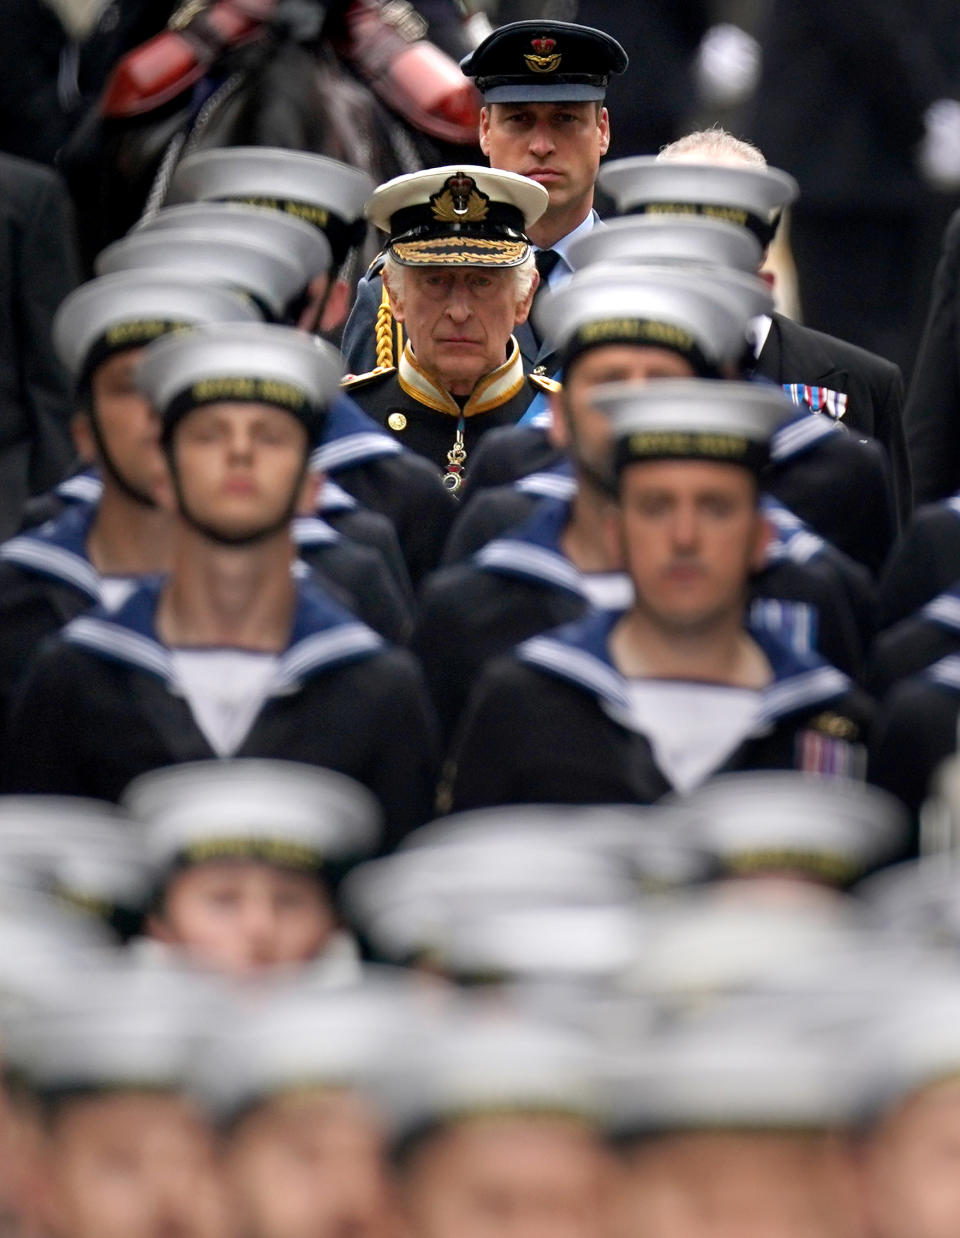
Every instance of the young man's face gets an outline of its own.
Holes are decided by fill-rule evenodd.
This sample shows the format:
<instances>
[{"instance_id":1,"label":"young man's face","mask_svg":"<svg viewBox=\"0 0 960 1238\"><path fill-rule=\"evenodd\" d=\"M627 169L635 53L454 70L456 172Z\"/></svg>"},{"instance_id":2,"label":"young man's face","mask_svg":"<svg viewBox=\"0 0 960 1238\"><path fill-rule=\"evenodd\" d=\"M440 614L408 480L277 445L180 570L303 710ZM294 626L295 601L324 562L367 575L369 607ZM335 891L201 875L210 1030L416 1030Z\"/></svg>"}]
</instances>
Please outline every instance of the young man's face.
<instances>
[{"instance_id":1,"label":"young man's face","mask_svg":"<svg viewBox=\"0 0 960 1238\"><path fill-rule=\"evenodd\" d=\"M403 322L417 361L453 395L470 395L479 380L503 364L513 328L527 318L534 289L519 301L516 269L405 267L400 289L389 288L396 319Z\"/></svg>"},{"instance_id":2,"label":"young man's face","mask_svg":"<svg viewBox=\"0 0 960 1238\"><path fill-rule=\"evenodd\" d=\"M305 1092L272 1099L256 1107L227 1137L224 1153L226 1176L236 1214L236 1232L244 1238L387 1238L390 1221L381 1137L376 1122L358 1096L345 1092Z\"/></svg>"},{"instance_id":3,"label":"young man's face","mask_svg":"<svg viewBox=\"0 0 960 1238\"><path fill-rule=\"evenodd\" d=\"M592 102L563 102L525 103L495 103L481 109L480 146L493 168L519 173L539 182L549 193L548 214L578 213L582 210L584 218L592 206L595 181L601 158L609 148L610 134L607 110Z\"/></svg>"},{"instance_id":4,"label":"young man's face","mask_svg":"<svg viewBox=\"0 0 960 1238\"><path fill-rule=\"evenodd\" d=\"M335 930L335 916L323 888L314 876L258 862L242 860L211 860L177 872L165 889L161 911L150 918L148 929L153 937L186 950L204 965L232 975L248 975L267 967L302 964L319 955Z\"/></svg>"},{"instance_id":5,"label":"young man's face","mask_svg":"<svg viewBox=\"0 0 960 1238\"><path fill-rule=\"evenodd\" d=\"M588 1128L572 1119L503 1116L469 1118L457 1123L417 1150L400 1186L405 1226L410 1238L556 1238L599 1238L607 1162Z\"/></svg>"},{"instance_id":6,"label":"young man's face","mask_svg":"<svg viewBox=\"0 0 960 1238\"><path fill-rule=\"evenodd\" d=\"M303 476L308 443L305 428L294 416L272 405L223 402L200 407L187 414L175 429L173 453L179 489L179 504L192 521L228 540L240 541L280 527L297 511L310 511L315 494L314 480Z\"/></svg>"},{"instance_id":7,"label":"young man's face","mask_svg":"<svg viewBox=\"0 0 960 1238\"><path fill-rule=\"evenodd\" d=\"M914 1095L884 1120L865 1146L861 1161L862 1194L870 1234L882 1238L951 1238L960 1232L960 1082L948 1079Z\"/></svg>"},{"instance_id":8,"label":"young man's face","mask_svg":"<svg viewBox=\"0 0 960 1238\"><path fill-rule=\"evenodd\" d=\"M91 378L92 413L112 464L129 487L149 501L164 470L164 459L159 445L160 429L159 418L136 385L135 374L144 349L134 348L114 354L97 367ZM99 458L100 450L88 416L80 416L75 423L74 432L78 450L84 460L93 463Z\"/></svg>"},{"instance_id":9,"label":"young man's face","mask_svg":"<svg viewBox=\"0 0 960 1238\"><path fill-rule=\"evenodd\" d=\"M605 473L609 467L610 445L610 418L595 407L591 398L594 389L604 384L625 381L645 382L653 379L694 377L691 365L677 353L669 350L624 344L609 344L590 349L574 359L564 377L563 391L555 396L551 436L556 445L571 452L596 473Z\"/></svg>"},{"instance_id":10,"label":"young man's face","mask_svg":"<svg viewBox=\"0 0 960 1238\"><path fill-rule=\"evenodd\" d=\"M67 1100L52 1120L50 1131L43 1138L40 1161L44 1231L54 1238L207 1238L228 1238L222 1188L216 1169L211 1133L190 1104L174 1095L128 1092Z\"/></svg>"},{"instance_id":11,"label":"young man's face","mask_svg":"<svg viewBox=\"0 0 960 1238\"><path fill-rule=\"evenodd\" d=\"M628 464L621 476L619 498L619 527L625 563L636 590L636 605L668 633L693 634L741 612L748 575L761 567L768 531L756 503L756 482L747 470L732 464L687 460L668 460Z\"/></svg>"}]
</instances>

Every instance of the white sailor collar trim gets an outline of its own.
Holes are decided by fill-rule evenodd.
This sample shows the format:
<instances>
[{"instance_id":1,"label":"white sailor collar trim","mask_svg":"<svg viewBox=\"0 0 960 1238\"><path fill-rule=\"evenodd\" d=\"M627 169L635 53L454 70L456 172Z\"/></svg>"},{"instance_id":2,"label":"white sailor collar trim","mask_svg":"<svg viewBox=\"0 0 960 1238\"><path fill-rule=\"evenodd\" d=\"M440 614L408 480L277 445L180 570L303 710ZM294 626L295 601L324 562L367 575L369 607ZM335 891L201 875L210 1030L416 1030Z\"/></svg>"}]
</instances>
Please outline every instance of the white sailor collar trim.
<instances>
[{"instance_id":1,"label":"white sailor collar trim","mask_svg":"<svg viewBox=\"0 0 960 1238\"><path fill-rule=\"evenodd\" d=\"M32 573L67 584L81 592L95 602L101 599L101 575L87 557L85 543L95 509L86 505L67 509L60 517L34 532L17 535L0 546L0 558Z\"/></svg>"},{"instance_id":2,"label":"white sailor collar trim","mask_svg":"<svg viewBox=\"0 0 960 1238\"><path fill-rule=\"evenodd\" d=\"M824 552L825 541L784 505L770 495L764 495L761 500L761 509L770 522L774 535L767 549L767 565L785 561L804 564L811 561Z\"/></svg>"},{"instance_id":3,"label":"white sailor collar trim","mask_svg":"<svg viewBox=\"0 0 960 1238\"><path fill-rule=\"evenodd\" d=\"M341 392L333 401L327 413L323 442L311 454L310 467L317 472L331 473L369 461L402 453L406 450L398 440L384 431L345 393Z\"/></svg>"},{"instance_id":4,"label":"white sailor collar trim","mask_svg":"<svg viewBox=\"0 0 960 1238\"><path fill-rule=\"evenodd\" d=\"M518 646L516 654L521 660L584 689L595 697L613 720L631 730L630 711L626 680L610 661L608 639L610 632L622 615L623 611L594 613L583 620L562 627L552 634L535 636ZM812 655L801 656L771 632L750 626L749 632L761 647L771 666L774 678L760 694L760 706L755 734L766 732L777 719L836 698L851 689L851 680L836 668Z\"/></svg>"},{"instance_id":5,"label":"white sailor collar trim","mask_svg":"<svg viewBox=\"0 0 960 1238\"><path fill-rule=\"evenodd\" d=\"M476 553L471 561L477 568L486 572L520 578L562 589L579 597L587 597L582 574L560 549L559 537L569 518L570 502L547 499L538 504L532 515L511 535L494 539Z\"/></svg>"},{"instance_id":6,"label":"white sailor collar trim","mask_svg":"<svg viewBox=\"0 0 960 1238\"><path fill-rule=\"evenodd\" d=\"M936 683L955 691L960 692L960 655L954 654L946 657L935 663L923 672L924 676Z\"/></svg>"},{"instance_id":7,"label":"white sailor collar trim","mask_svg":"<svg viewBox=\"0 0 960 1238\"><path fill-rule=\"evenodd\" d=\"M941 626L953 631L960 631L960 594L955 590L951 590L939 595L924 606L920 613L922 617Z\"/></svg>"},{"instance_id":8,"label":"white sailor collar trim","mask_svg":"<svg viewBox=\"0 0 960 1238\"><path fill-rule=\"evenodd\" d=\"M841 431L839 424L830 418L801 415L775 431L771 440L771 459L778 463L810 450L825 438Z\"/></svg>"},{"instance_id":9,"label":"white sailor collar trim","mask_svg":"<svg viewBox=\"0 0 960 1238\"><path fill-rule=\"evenodd\" d=\"M569 464L564 464L555 469L547 470L527 475L514 482L514 488L520 492L534 496L569 501L576 495L577 483Z\"/></svg>"},{"instance_id":10,"label":"white sailor collar trim","mask_svg":"<svg viewBox=\"0 0 960 1238\"><path fill-rule=\"evenodd\" d=\"M385 643L379 635L328 599L307 581L298 581L297 603L290 644L278 658L267 697L286 694L307 678L342 665L371 656L384 648ZM104 658L146 671L164 680L171 693L182 695L171 651L156 638L154 620L162 581L152 580L139 587L119 611L111 615L100 610L78 617L63 629L63 638Z\"/></svg>"},{"instance_id":11,"label":"white sailor collar trim","mask_svg":"<svg viewBox=\"0 0 960 1238\"><path fill-rule=\"evenodd\" d=\"M452 395L436 383L418 363L408 339L400 359L397 374L398 383L403 391L422 405L454 417L469 417L487 412L506 403L517 395L523 387L525 379L521 354L516 339L511 335L509 356L503 364L479 380L462 409Z\"/></svg>"}]
</instances>

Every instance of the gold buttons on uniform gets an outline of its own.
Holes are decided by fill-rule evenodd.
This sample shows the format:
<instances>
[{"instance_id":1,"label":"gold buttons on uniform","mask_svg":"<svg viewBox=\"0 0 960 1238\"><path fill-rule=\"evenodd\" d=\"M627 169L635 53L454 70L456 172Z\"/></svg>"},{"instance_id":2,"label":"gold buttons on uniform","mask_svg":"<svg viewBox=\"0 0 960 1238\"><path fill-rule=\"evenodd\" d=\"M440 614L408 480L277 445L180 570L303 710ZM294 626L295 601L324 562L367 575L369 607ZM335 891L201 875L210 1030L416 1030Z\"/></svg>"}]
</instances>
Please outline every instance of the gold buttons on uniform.
<instances>
[{"instance_id":1,"label":"gold buttons on uniform","mask_svg":"<svg viewBox=\"0 0 960 1238\"><path fill-rule=\"evenodd\" d=\"M389 415L387 421L388 427L392 430L399 432L405 429L407 425L407 420L404 414L398 412L394 412Z\"/></svg>"}]
</instances>

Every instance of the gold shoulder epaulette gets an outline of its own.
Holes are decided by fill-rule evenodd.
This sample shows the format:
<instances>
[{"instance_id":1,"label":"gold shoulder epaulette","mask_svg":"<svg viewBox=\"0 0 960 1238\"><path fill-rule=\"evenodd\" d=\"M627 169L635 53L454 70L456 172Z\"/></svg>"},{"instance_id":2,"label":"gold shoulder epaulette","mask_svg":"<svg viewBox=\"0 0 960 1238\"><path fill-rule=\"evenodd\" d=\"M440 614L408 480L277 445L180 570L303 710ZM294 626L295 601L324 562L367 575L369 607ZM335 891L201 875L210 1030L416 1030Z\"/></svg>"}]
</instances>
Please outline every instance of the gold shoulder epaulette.
<instances>
[{"instance_id":1,"label":"gold shoulder epaulette","mask_svg":"<svg viewBox=\"0 0 960 1238\"><path fill-rule=\"evenodd\" d=\"M556 393L562 391L562 383L551 378L536 373L530 372L528 377L532 384L541 390L550 393Z\"/></svg>"},{"instance_id":2,"label":"gold shoulder epaulette","mask_svg":"<svg viewBox=\"0 0 960 1238\"><path fill-rule=\"evenodd\" d=\"M352 389L369 384L377 379L388 376L396 372L396 366L377 366L372 370L362 374L345 376L341 381L341 387L348 389Z\"/></svg>"}]
</instances>

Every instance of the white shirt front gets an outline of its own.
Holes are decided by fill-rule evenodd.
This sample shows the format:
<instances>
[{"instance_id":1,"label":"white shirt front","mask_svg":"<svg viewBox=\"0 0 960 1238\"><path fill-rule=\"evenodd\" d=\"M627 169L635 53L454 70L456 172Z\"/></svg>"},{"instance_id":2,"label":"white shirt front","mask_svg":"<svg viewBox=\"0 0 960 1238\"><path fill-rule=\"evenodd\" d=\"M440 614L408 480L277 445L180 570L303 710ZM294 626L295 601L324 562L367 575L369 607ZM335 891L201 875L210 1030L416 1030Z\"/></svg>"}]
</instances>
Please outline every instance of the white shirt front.
<instances>
[{"instance_id":1,"label":"white shirt front","mask_svg":"<svg viewBox=\"0 0 960 1238\"><path fill-rule=\"evenodd\" d=\"M594 608L602 610L620 610L629 608L635 600L635 590L629 577L624 572L589 572L582 575L582 584L587 599Z\"/></svg>"},{"instance_id":2,"label":"white shirt front","mask_svg":"<svg viewBox=\"0 0 960 1238\"><path fill-rule=\"evenodd\" d=\"M272 654L231 649L181 649L171 650L175 675L198 726L219 757L229 757L240 747L250 730L269 692L278 659Z\"/></svg>"},{"instance_id":3,"label":"white shirt front","mask_svg":"<svg viewBox=\"0 0 960 1238\"><path fill-rule=\"evenodd\" d=\"M599 223L599 216L592 210L583 221L549 248L559 255L560 261L556 263L547 281L547 287L552 290L563 286L571 277L573 273L573 268L570 264L567 256L570 245L577 239L590 233Z\"/></svg>"},{"instance_id":4,"label":"white shirt front","mask_svg":"<svg viewBox=\"0 0 960 1238\"><path fill-rule=\"evenodd\" d=\"M761 692L753 689L686 681L637 678L626 681L631 725L650 742L657 765L675 788L683 794L691 791L718 769L754 729L760 713Z\"/></svg>"},{"instance_id":5,"label":"white shirt front","mask_svg":"<svg viewBox=\"0 0 960 1238\"><path fill-rule=\"evenodd\" d=\"M142 581L134 576L109 575L101 577L100 584L100 603L106 610L113 612L119 609L128 599Z\"/></svg>"}]
</instances>

